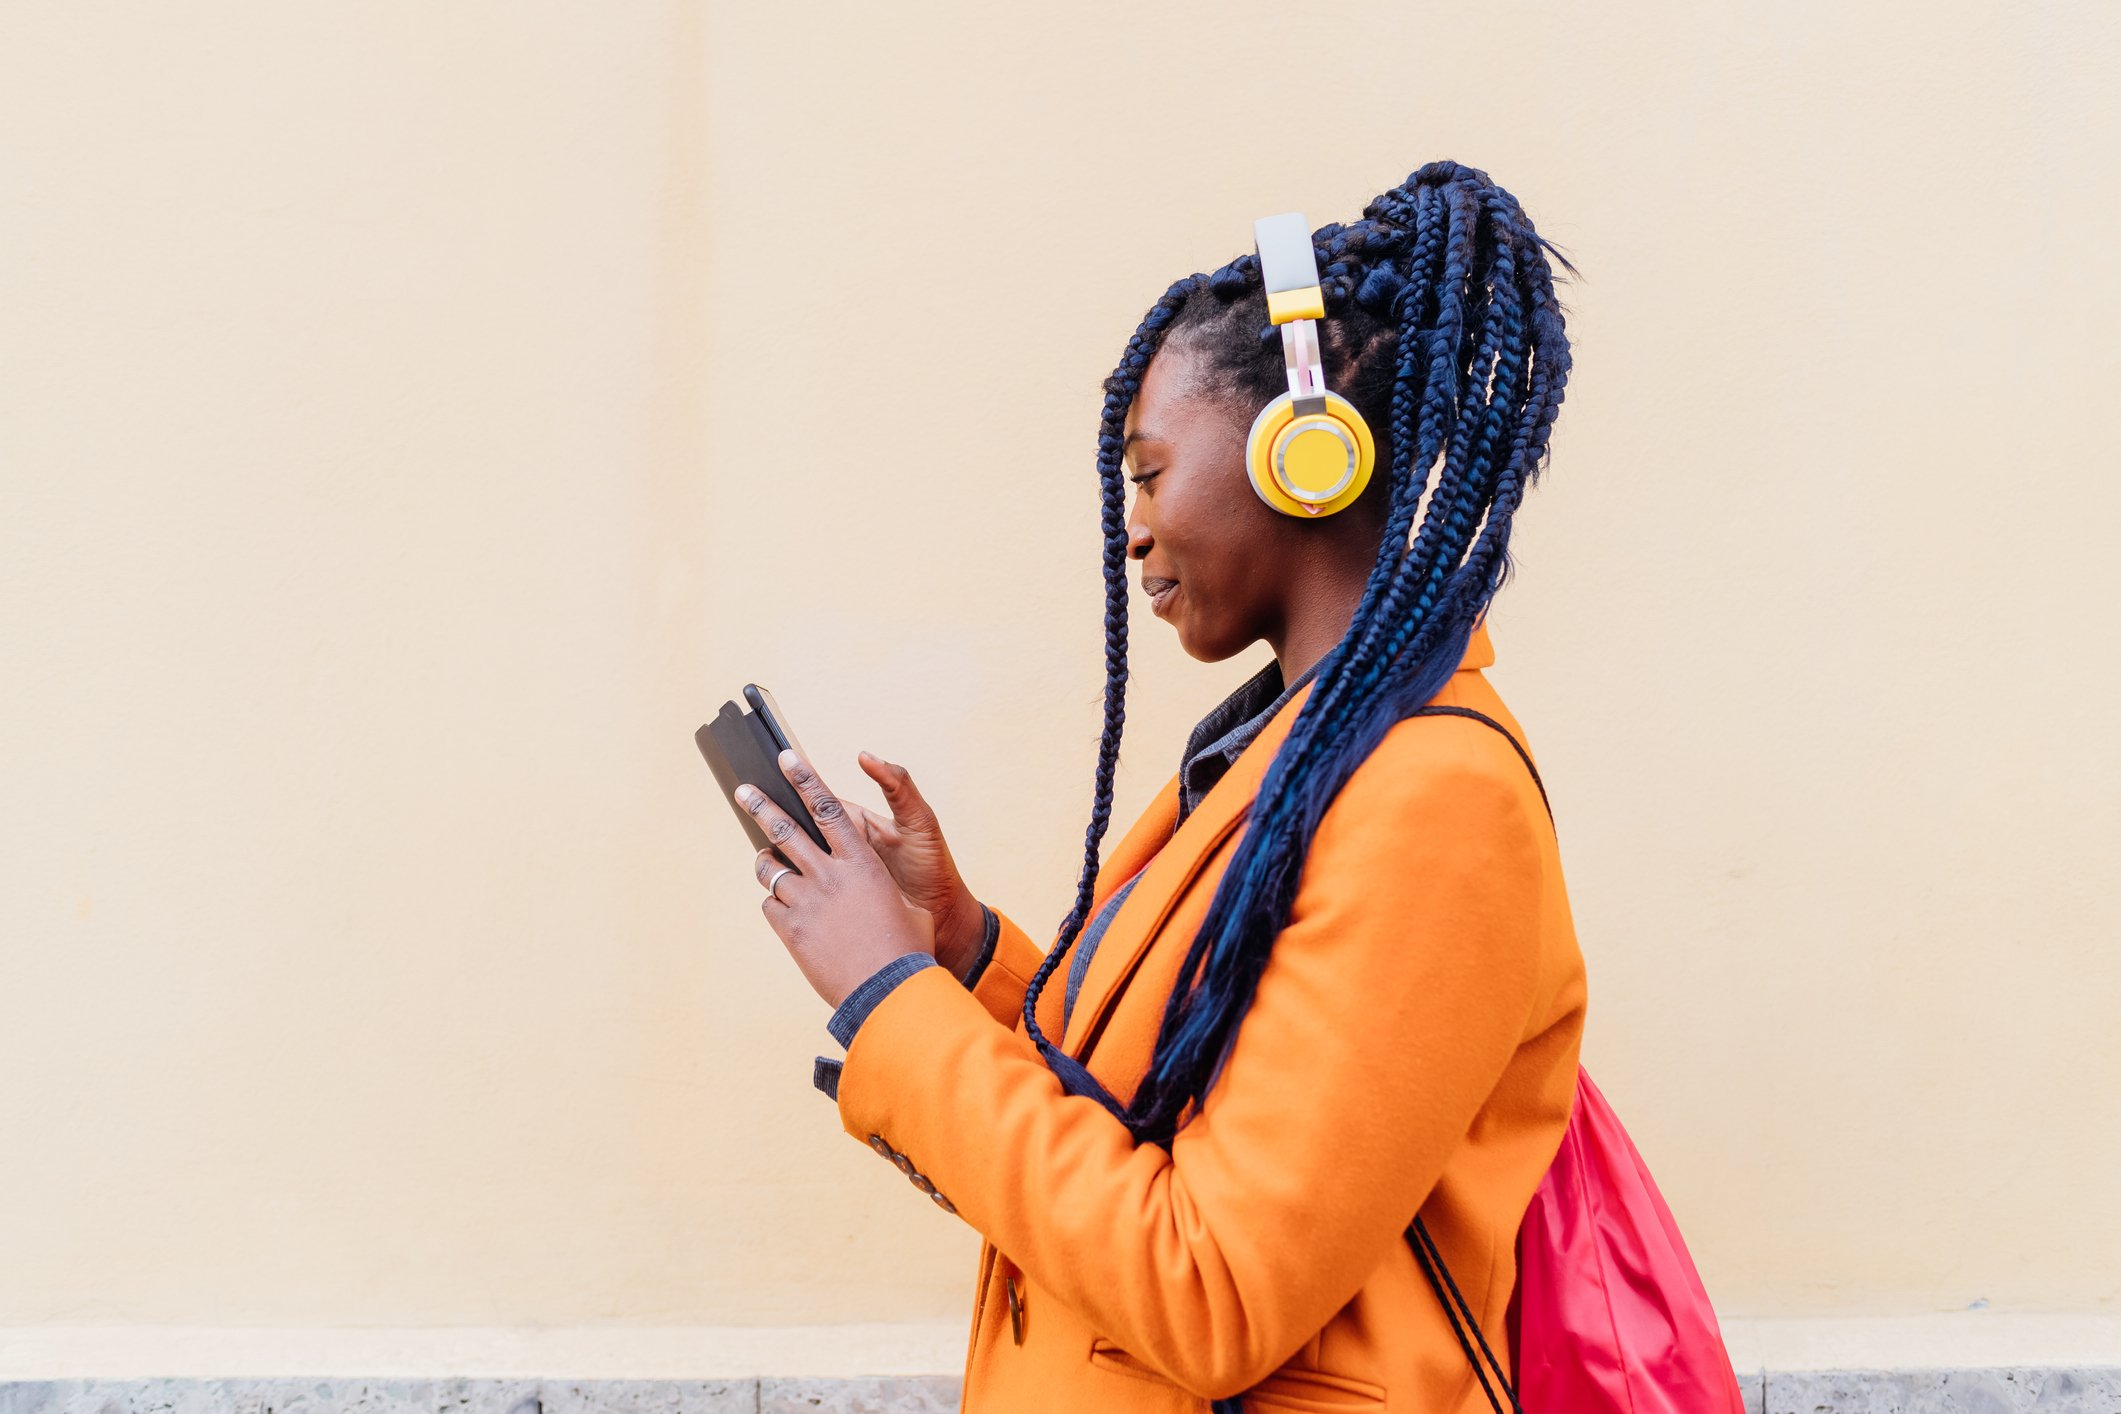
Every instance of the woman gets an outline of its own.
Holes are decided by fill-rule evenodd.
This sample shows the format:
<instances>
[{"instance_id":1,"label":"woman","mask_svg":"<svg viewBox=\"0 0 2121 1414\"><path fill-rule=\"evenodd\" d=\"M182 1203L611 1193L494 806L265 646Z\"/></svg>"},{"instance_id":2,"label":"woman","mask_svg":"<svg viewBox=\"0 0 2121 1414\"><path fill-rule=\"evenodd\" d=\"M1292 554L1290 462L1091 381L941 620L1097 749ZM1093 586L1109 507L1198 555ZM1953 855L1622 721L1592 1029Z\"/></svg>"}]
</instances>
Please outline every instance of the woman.
<instances>
[{"instance_id":1,"label":"woman","mask_svg":"<svg viewBox=\"0 0 2121 1414\"><path fill-rule=\"evenodd\" d=\"M1477 170L1438 161L1368 205L1362 221L1313 233L1326 314L1317 324L1328 382L1376 429L1377 472L1345 511L1314 519L1281 513L1247 483L1245 433L1287 377L1256 256L1178 282L1152 307L1109 381L1100 436L1109 674L1093 809L1077 898L1050 953L972 894L907 772L864 753L892 818L841 803L793 752L781 764L833 844L828 856L756 791L745 802L793 864L759 854L764 914L825 1000L847 1059L817 1067L847 1129L984 1236L963 1406L994 1411L1480 1410L1491 1405L1406 1230L1418 1214L1503 1368L1518 1222L1561 1142L1574 1090L1586 990L1553 834L1520 729L1480 671L1494 661L1484 611L1507 574L1510 517L1542 464L1570 365L1544 243L1514 199ZM1173 778L1100 866L1123 717L1127 560L1190 655L1217 662L1265 640L1275 659L1201 721Z\"/></svg>"}]
</instances>

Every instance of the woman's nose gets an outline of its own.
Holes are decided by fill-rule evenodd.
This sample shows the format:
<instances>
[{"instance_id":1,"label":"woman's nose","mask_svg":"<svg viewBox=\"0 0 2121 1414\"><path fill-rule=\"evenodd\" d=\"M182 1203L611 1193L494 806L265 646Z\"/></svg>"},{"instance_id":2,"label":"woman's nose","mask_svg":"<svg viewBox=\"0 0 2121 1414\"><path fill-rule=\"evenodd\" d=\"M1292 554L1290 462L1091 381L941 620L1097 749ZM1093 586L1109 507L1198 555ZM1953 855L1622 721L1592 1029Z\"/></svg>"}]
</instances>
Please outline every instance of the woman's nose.
<instances>
[{"instance_id":1,"label":"woman's nose","mask_svg":"<svg viewBox=\"0 0 2121 1414\"><path fill-rule=\"evenodd\" d=\"M1138 519L1132 519L1128 526L1128 554L1132 559L1139 560L1144 559L1151 548L1152 538L1145 525Z\"/></svg>"}]
</instances>

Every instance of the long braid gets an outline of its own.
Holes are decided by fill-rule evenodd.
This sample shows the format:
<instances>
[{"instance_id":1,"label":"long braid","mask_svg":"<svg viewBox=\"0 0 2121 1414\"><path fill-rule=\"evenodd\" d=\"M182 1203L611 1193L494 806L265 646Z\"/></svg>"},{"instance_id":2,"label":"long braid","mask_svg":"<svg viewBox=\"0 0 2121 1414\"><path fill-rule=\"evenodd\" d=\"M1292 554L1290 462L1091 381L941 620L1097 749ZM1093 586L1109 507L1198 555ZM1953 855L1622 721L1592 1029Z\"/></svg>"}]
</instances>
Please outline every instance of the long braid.
<instances>
[{"instance_id":1,"label":"long braid","mask_svg":"<svg viewBox=\"0 0 2121 1414\"><path fill-rule=\"evenodd\" d=\"M1396 503L1383 544L1403 546L1431 466L1442 460L1438 483L1430 498L1430 512L1405 559L1381 551L1370 577L1381 597L1372 613L1355 615L1347 657L1369 664L1369 671L1351 680L1356 692L1369 694L1392 662L1392 653L1380 651L1379 636L1429 622L1428 604L1407 608L1408 595L1416 588L1429 588L1437 553L1432 528L1438 524L1437 509L1458 498L1467 469L1462 458L1450 458L1445 442L1452 420L1457 383L1455 355L1465 321L1463 255L1471 213L1463 201L1453 202L1451 189L1430 189L1434 202L1445 206L1444 216L1426 231L1428 264L1419 267L1434 287L1409 286L1406 305L1400 308L1400 365L1395 378L1393 432L1395 440L1407 435L1406 418L1412 396L1419 390L1419 421L1406 448L1421 470L1419 483L1394 459L1394 485L1409 490L1403 507ZM1431 293L1436 303L1432 324L1423 326L1420 300ZM1338 692L1328 702L1337 707Z\"/></svg>"},{"instance_id":2,"label":"long braid","mask_svg":"<svg viewBox=\"0 0 2121 1414\"><path fill-rule=\"evenodd\" d=\"M1105 640L1106 682L1103 723L1094 784L1092 817L1085 834L1084 858L1073 905L1061 927L1060 942L1048 954L1027 987L1022 1010L1029 1036L1070 1093L1091 1095L1124 1120L1124 1106L1077 1061L1057 1048L1039 1029L1034 1010L1048 978L1074 944L1088 916L1100 863L1101 843L1109 825L1116 768L1124 726L1128 639L1127 535L1123 473L1124 420L1168 325L1204 277L1195 275L1174 283L1144 317L1113 374L1106 381L1098 444L1105 593Z\"/></svg>"}]
</instances>

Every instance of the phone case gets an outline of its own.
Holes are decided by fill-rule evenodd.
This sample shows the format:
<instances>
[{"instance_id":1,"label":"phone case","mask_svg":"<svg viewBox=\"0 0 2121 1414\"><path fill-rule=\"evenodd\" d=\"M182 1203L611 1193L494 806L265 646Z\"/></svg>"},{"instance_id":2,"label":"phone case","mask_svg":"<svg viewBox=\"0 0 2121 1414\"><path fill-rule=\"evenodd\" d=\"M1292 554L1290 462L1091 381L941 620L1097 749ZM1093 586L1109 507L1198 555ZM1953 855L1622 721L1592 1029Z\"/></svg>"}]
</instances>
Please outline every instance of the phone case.
<instances>
[{"instance_id":1,"label":"phone case","mask_svg":"<svg viewBox=\"0 0 2121 1414\"><path fill-rule=\"evenodd\" d=\"M733 700L724 703L715 719L700 726L695 733L695 743L756 850L774 847L753 816L734 800L738 785L749 784L763 791L805 830L818 846L830 854L830 846L799 795L778 768L777 755L784 745L800 751L768 692L747 683L744 697L755 706L750 712Z\"/></svg>"}]
</instances>

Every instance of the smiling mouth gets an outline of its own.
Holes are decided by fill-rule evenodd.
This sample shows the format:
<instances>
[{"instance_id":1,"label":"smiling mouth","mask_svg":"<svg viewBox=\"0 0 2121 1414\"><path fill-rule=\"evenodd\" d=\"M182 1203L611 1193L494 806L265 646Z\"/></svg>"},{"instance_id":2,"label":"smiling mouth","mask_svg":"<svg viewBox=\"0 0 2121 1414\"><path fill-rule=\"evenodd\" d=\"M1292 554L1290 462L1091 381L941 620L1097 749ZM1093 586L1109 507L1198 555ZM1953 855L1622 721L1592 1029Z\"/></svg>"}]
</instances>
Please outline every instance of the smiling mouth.
<instances>
[{"instance_id":1,"label":"smiling mouth","mask_svg":"<svg viewBox=\"0 0 2121 1414\"><path fill-rule=\"evenodd\" d=\"M1179 586L1176 580L1157 578L1144 578L1141 586L1150 599L1153 611L1161 613L1173 593Z\"/></svg>"}]
</instances>

